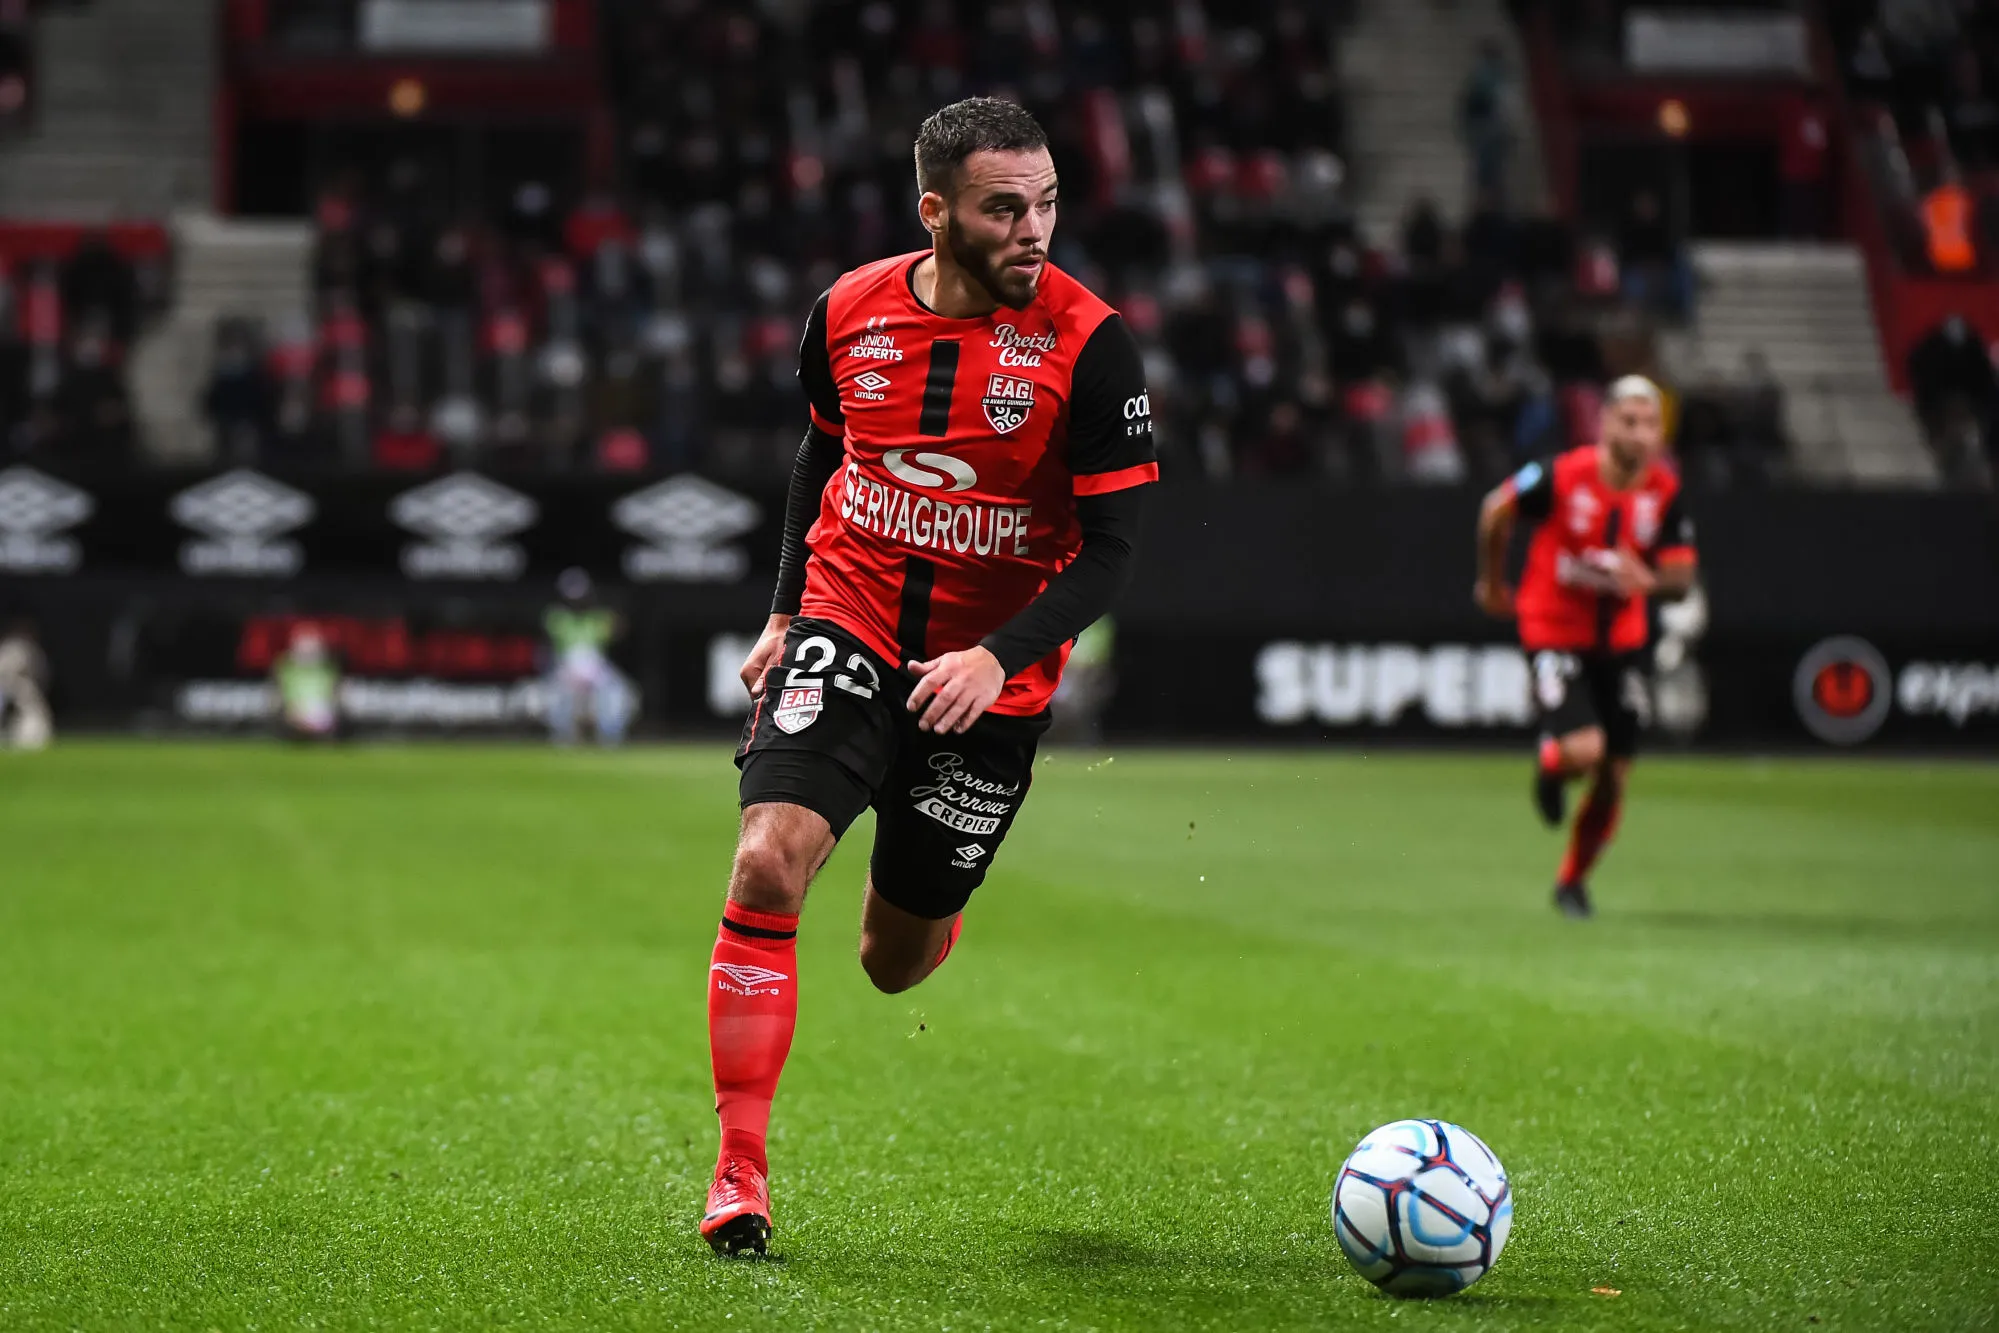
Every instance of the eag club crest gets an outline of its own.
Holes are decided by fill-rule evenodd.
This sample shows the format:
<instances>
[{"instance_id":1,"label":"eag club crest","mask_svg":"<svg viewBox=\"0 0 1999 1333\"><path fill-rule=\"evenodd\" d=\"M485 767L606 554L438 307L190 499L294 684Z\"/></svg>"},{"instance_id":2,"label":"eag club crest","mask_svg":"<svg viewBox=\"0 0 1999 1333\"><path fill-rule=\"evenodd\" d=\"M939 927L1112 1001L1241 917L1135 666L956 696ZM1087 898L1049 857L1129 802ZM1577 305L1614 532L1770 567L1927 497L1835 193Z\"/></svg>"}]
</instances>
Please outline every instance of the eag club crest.
<instances>
[{"instance_id":1,"label":"eag club crest","mask_svg":"<svg viewBox=\"0 0 1999 1333\"><path fill-rule=\"evenodd\" d=\"M823 686L789 687L782 690L777 705L772 714L772 720L779 729L788 734L795 734L810 726L821 713L823 705Z\"/></svg>"},{"instance_id":2,"label":"eag club crest","mask_svg":"<svg viewBox=\"0 0 1999 1333\"><path fill-rule=\"evenodd\" d=\"M1010 433L1026 422L1034 403L1034 383L1029 379L993 373L989 379L988 388L982 402L986 418L995 431L1002 434Z\"/></svg>"}]
</instances>

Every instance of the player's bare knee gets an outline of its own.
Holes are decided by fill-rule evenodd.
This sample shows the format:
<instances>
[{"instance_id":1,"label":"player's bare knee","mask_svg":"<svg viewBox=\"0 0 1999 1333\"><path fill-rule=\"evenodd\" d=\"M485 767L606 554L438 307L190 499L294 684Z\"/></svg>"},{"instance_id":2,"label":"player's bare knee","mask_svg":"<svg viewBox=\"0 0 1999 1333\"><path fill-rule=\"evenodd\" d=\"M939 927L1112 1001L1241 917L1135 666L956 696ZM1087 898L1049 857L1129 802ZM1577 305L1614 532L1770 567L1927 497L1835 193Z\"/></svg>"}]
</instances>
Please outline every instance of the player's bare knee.
<instances>
[{"instance_id":1,"label":"player's bare knee","mask_svg":"<svg viewBox=\"0 0 1999 1333\"><path fill-rule=\"evenodd\" d=\"M729 887L729 899L753 910L796 914L802 906L810 876L810 850L788 847L780 838L767 834L757 835L747 831L737 850Z\"/></svg>"},{"instance_id":2,"label":"player's bare knee","mask_svg":"<svg viewBox=\"0 0 1999 1333\"><path fill-rule=\"evenodd\" d=\"M1605 758L1605 737L1599 729L1589 728L1571 734L1562 740L1562 749L1571 771L1584 772L1594 772L1602 768Z\"/></svg>"}]
</instances>

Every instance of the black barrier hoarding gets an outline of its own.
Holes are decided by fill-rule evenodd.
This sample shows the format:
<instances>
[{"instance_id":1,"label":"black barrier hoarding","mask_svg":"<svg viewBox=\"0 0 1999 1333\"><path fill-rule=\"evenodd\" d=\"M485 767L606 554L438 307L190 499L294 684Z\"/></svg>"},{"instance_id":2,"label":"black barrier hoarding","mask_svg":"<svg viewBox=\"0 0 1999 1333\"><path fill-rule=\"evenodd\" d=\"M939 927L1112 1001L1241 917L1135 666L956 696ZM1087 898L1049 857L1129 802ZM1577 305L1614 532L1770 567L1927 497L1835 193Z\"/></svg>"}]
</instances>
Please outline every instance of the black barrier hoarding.
<instances>
[{"instance_id":1,"label":"black barrier hoarding","mask_svg":"<svg viewBox=\"0 0 1999 1333\"><path fill-rule=\"evenodd\" d=\"M767 608L784 497L692 476L530 478L462 472L436 477L319 477L249 471L92 475L0 468L0 616L32 614L56 663L55 705L66 726L255 724L271 643L301 617L329 630L346 665L356 714L371 726L523 729L538 724L546 656L541 621L562 568L585 567L626 623L612 659L643 696L646 725L672 733L721 733L734 726L744 700L734 673ZM1102 717L1108 738L1519 740L1532 732L1527 662L1469 600L1476 493L1460 490L1333 491L1316 485L1162 485L1151 504L1137 572L1116 616L1115 691ZM1660 739L1726 745L1999 747L1999 518L1989 498L1919 494L1744 492L1694 496L1708 613L1654 693Z\"/></svg>"},{"instance_id":2,"label":"black barrier hoarding","mask_svg":"<svg viewBox=\"0 0 1999 1333\"><path fill-rule=\"evenodd\" d=\"M111 574L149 578L176 575L199 581L331 578L507 586L579 565L600 579L634 583L734 583L773 571L783 496L754 497L692 474L636 480L595 477L517 479L461 471L438 477L304 477L238 469L218 475L137 472L76 476L17 466L0 471L0 576L49 577Z\"/></svg>"}]
</instances>

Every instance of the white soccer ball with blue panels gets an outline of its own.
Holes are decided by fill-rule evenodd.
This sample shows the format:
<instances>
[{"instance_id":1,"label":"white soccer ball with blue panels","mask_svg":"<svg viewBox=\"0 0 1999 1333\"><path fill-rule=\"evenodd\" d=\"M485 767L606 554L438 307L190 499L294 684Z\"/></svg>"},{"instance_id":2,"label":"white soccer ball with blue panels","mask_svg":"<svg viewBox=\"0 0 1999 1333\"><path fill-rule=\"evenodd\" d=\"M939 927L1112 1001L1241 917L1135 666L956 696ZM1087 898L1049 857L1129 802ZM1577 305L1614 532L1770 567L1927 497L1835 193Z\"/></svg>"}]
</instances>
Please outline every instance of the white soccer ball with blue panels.
<instances>
[{"instance_id":1,"label":"white soccer ball with blue panels","mask_svg":"<svg viewBox=\"0 0 1999 1333\"><path fill-rule=\"evenodd\" d=\"M1343 1165L1331 1197L1332 1219L1338 1242L1356 1271L1383 1290L1398 1296L1441 1296L1460 1291L1478 1281L1498 1259L1510 1231L1514 1208L1506 1171L1486 1144L1462 1127L1438 1120L1404 1120L1382 1126L1366 1136Z\"/></svg>"}]
</instances>

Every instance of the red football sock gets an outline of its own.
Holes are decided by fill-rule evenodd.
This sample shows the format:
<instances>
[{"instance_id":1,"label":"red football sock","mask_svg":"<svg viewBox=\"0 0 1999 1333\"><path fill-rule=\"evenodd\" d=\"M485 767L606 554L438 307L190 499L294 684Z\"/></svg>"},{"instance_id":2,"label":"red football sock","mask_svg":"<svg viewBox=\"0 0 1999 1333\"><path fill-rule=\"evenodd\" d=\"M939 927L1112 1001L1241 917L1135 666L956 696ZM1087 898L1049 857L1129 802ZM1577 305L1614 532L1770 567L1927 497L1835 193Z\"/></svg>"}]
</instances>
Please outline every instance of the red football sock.
<instances>
[{"instance_id":1,"label":"red football sock","mask_svg":"<svg viewBox=\"0 0 1999 1333\"><path fill-rule=\"evenodd\" d=\"M1563 767L1562 751L1558 740L1553 737L1543 737L1538 752L1538 767L1543 774L1552 776L1561 774Z\"/></svg>"},{"instance_id":2,"label":"red football sock","mask_svg":"<svg viewBox=\"0 0 1999 1333\"><path fill-rule=\"evenodd\" d=\"M1560 867L1558 882L1564 885L1582 881L1613 837L1621 814L1621 787L1601 782L1592 785L1588 798L1575 819L1569 845Z\"/></svg>"},{"instance_id":3,"label":"red football sock","mask_svg":"<svg viewBox=\"0 0 1999 1333\"><path fill-rule=\"evenodd\" d=\"M712 1068L721 1128L721 1156L743 1156L767 1172L766 1141L772 1101L793 1037L797 1014L796 951L797 915L751 911L731 902L726 906L712 956L708 1000Z\"/></svg>"},{"instance_id":4,"label":"red football sock","mask_svg":"<svg viewBox=\"0 0 1999 1333\"><path fill-rule=\"evenodd\" d=\"M932 973L947 960L963 932L963 918L961 913L954 921L949 933L932 965Z\"/></svg>"}]
</instances>

